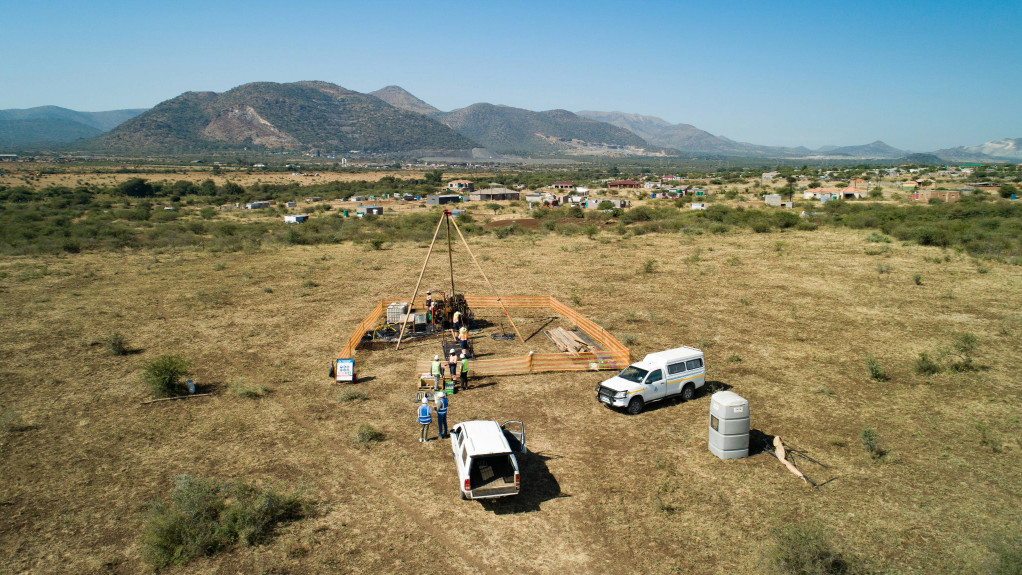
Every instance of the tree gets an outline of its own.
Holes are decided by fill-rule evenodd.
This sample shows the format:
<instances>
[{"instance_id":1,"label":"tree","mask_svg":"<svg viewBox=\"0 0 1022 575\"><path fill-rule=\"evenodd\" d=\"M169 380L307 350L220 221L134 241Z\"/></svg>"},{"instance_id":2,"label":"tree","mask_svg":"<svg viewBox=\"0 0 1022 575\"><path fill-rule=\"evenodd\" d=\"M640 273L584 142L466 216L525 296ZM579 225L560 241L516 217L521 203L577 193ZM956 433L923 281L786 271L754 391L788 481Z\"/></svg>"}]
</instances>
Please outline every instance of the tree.
<instances>
[{"instance_id":1,"label":"tree","mask_svg":"<svg viewBox=\"0 0 1022 575\"><path fill-rule=\"evenodd\" d=\"M243 187L236 183L231 181L227 181L221 188L221 194L228 196L238 196L242 195L246 192Z\"/></svg>"},{"instance_id":2,"label":"tree","mask_svg":"<svg viewBox=\"0 0 1022 575\"><path fill-rule=\"evenodd\" d=\"M442 181L443 173L441 170L438 169L425 173L425 179L428 184L435 185L440 185Z\"/></svg>"},{"instance_id":3,"label":"tree","mask_svg":"<svg viewBox=\"0 0 1022 575\"><path fill-rule=\"evenodd\" d=\"M880 200L884 198L884 195L882 189L878 187L876 187L869 192L869 197L875 200Z\"/></svg>"},{"instance_id":4,"label":"tree","mask_svg":"<svg viewBox=\"0 0 1022 575\"><path fill-rule=\"evenodd\" d=\"M1003 198L1010 198L1014 194L1018 194L1018 188L1010 184L1002 184L998 190L998 194Z\"/></svg>"},{"instance_id":5,"label":"tree","mask_svg":"<svg viewBox=\"0 0 1022 575\"><path fill-rule=\"evenodd\" d=\"M199 188L202 195L209 196L215 196L217 191L216 185L213 179L206 179L200 184Z\"/></svg>"},{"instance_id":6,"label":"tree","mask_svg":"<svg viewBox=\"0 0 1022 575\"><path fill-rule=\"evenodd\" d=\"M494 202L489 202L491 203L486 203L485 206L487 209L491 210L496 214L502 209L501 205Z\"/></svg>"},{"instance_id":7,"label":"tree","mask_svg":"<svg viewBox=\"0 0 1022 575\"><path fill-rule=\"evenodd\" d=\"M797 178L791 175L790 175L785 178L788 183L787 193L788 195L789 201L791 201L795 192L795 183L797 180Z\"/></svg>"},{"instance_id":8,"label":"tree","mask_svg":"<svg viewBox=\"0 0 1022 575\"><path fill-rule=\"evenodd\" d=\"M151 197L155 195L155 191L152 185L142 178L132 178L117 186L120 192L130 197L140 198Z\"/></svg>"},{"instance_id":9,"label":"tree","mask_svg":"<svg viewBox=\"0 0 1022 575\"><path fill-rule=\"evenodd\" d=\"M612 166L608 171L608 172L611 177L615 177L619 176L620 172L617 166Z\"/></svg>"}]
</instances>

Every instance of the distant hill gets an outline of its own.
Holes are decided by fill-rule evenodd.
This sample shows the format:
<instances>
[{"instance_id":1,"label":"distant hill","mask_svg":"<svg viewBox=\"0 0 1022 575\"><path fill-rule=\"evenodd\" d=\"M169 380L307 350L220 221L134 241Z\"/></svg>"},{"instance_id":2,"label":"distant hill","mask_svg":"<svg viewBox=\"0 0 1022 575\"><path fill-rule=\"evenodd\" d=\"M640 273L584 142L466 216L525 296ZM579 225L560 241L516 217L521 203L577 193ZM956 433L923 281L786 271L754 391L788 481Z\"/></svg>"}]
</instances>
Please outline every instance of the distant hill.
<instances>
[{"instance_id":1,"label":"distant hill","mask_svg":"<svg viewBox=\"0 0 1022 575\"><path fill-rule=\"evenodd\" d=\"M806 148L793 148L762 146L734 141L722 136L717 136L688 124L672 124L658 117L619 112L579 111L578 115L595 120L608 123L627 130L643 138L651 144L684 152L693 153L762 157L776 157L803 156L812 152Z\"/></svg>"},{"instance_id":2,"label":"distant hill","mask_svg":"<svg viewBox=\"0 0 1022 575\"><path fill-rule=\"evenodd\" d=\"M900 150L890 146L878 140L870 144L855 146L846 146L842 147L828 146L823 147L817 150L817 152L828 156L844 156L854 158L887 159L893 159L905 156L911 152L904 150Z\"/></svg>"},{"instance_id":3,"label":"distant hill","mask_svg":"<svg viewBox=\"0 0 1022 575\"><path fill-rule=\"evenodd\" d=\"M1022 160L1022 138L1015 139L1004 139L985 143L978 146L960 146L955 148L938 150L934 154L945 160L973 161L981 161L994 159L1016 161Z\"/></svg>"},{"instance_id":4,"label":"distant hill","mask_svg":"<svg viewBox=\"0 0 1022 575\"><path fill-rule=\"evenodd\" d=\"M940 165L944 163L942 159L933 154L925 153L914 153L897 159L903 164L930 165Z\"/></svg>"},{"instance_id":5,"label":"distant hill","mask_svg":"<svg viewBox=\"0 0 1022 575\"><path fill-rule=\"evenodd\" d=\"M92 138L102 134L102 130L73 121L60 119L28 119L24 120L0 120L0 148L7 149L15 148L19 146L39 144L63 144L82 139Z\"/></svg>"},{"instance_id":6,"label":"distant hill","mask_svg":"<svg viewBox=\"0 0 1022 575\"><path fill-rule=\"evenodd\" d=\"M230 149L257 146L274 149L304 149L321 148L327 151L359 150L378 153L407 152L418 150L463 150L480 146L441 123L420 114L396 108L376 97L356 92L325 82L300 82L283 84L259 82L242 85L223 93L205 92L189 92L160 104L92 141L96 148L136 152L157 151L171 152L217 148Z\"/></svg>"},{"instance_id":7,"label":"distant hill","mask_svg":"<svg viewBox=\"0 0 1022 575\"><path fill-rule=\"evenodd\" d=\"M80 112L55 106L43 106L27 109L16 109L0 110L0 147L11 148L25 145L69 143L84 138L92 138L145 111L144 109L132 110L119 110L99 112Z\"/></svg>"},{"instance_id":8,"label":"distant hill","mask_svg":"<svg viewBox=\"0 0 1022 575\"><path fill-rule=\"evenodd\" d=\"M414 112L428 116L434 116L443 112L425 102L398 86L391 85L369 93L370 95L374 96L395 107L404 110Z\"/></svg>"},{"instance_id":9,"label":"distant hill","mask_svg":"<svg viewBox=\"0 0 1022 575\"><path fill-rule=\"evenodd\" d=\"M657 153L661 151L630 131L605 123L584 118L566 110L554 110L537 112L506 106L479 103L468 107L437 115L438 119L465 136L498 153L537 154L565 152L592 155Z\"/></svg>"}]
</instances>

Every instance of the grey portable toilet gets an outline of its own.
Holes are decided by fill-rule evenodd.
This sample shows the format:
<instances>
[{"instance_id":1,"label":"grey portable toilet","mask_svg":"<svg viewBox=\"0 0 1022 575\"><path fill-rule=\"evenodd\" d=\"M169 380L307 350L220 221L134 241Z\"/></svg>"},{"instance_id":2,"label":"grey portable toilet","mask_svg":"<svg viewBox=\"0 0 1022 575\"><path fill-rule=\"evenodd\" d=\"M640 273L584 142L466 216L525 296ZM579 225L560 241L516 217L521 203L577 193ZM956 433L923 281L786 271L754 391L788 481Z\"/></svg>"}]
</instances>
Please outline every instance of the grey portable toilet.
<instances>
[{"instance_id":1,"label":"grey portable toilet","mask_svg":"<svg viewBox=\"0 0 1022 575\"><path fill-rule=\"evenodd\" d=\"M748 401L734 393L729 391L723 391L712 394L709 424L709 450L715 455L722 459L734 459L747 457L749 449L750 417Z\"/></svg>"}]
</instances>

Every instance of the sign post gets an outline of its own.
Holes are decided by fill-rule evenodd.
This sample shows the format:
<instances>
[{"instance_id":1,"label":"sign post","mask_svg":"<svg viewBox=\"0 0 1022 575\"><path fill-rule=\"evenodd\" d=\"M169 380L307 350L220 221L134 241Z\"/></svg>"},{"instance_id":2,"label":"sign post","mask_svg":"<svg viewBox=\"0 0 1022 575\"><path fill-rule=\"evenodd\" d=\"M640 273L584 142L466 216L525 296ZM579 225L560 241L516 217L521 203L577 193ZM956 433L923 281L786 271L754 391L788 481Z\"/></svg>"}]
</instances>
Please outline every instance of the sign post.
<instances>
[{"instance_id":1,"label":"sign post","mask_svg":"<svg viewBox=\"0 0 1022 575\"><path fill-rule=\"evenodd\" d=\"M341 382L356 383L356 377L354 371L354 359L336 359L335 373L336 381Z\"/></svg>"}]
</instances>

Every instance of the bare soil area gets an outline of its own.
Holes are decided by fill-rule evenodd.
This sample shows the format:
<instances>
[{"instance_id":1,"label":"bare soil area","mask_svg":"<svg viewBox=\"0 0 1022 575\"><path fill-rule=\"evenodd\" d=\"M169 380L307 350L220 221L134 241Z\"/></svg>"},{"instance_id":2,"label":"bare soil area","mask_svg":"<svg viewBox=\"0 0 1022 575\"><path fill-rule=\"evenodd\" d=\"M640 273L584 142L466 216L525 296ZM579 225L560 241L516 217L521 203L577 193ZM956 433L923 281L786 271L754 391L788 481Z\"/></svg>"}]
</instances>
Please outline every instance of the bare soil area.
<instances>
[{"instance_id":1,"label":"bare soil area","mask_svg":"<svg viewBox=\"0 0 1022 575\"><path fill-rule=\"evenodd\" d=\"M54 257L0 259L0 413L14 414L0 437L0 559L1 573L149 573L138 536L149 504L168 495L174 476L187 473L299 491L316 503L314 516L283 526L272 540L162 570L168 573L731 573L756 571L774 528L807 520L823 523L840 546L866 558L886 573L973 573L990 560L992 540L1018 530L1022 513L1020 344L1022 340L1022 268L993 263L979 267L965 255L897 243L879 255L867 255L866 233L846 229L762 234L567 237L535 234L473 240L473 249L502 294L551 294L605 327L633 349L633 358L684 344L704 349L712 387L731 390L750 400L752 427L763 436L779 435L828 467L799 464L821 489L807 487L767 453L723 462L707 451L708 392L687 403L660 403L633 417L598 404L593 388L610 373L554 373L473 379L470 390L451 397L450 420L524 420L531 454L524 458L520 496L490 503L460 501L448 442L418 443L413 362L439 352L438 341L415 341L399 350L358 351L355 364L368 401L338 402L341 387L326 377L330 362L354 327L381 298L411 294L427 247L404 243L378 252L347 244L226 254L191 251L95 253ZM151 396L137 381L143 364L166 352L193 360L194 380L213 397L139 405ZM948 346L955 331L977 336L973 371L916 375L913 360ZM514 355L547 347L542 313L514 313L528 342L479 341L485 353ZM462 247L452 253L459 291L488 293ZM885 456L876 462L865 454L857 436L865 426L877 429ZM361 423L371 423L387 437L370 448L356 447L351 437ZM123 333L134 353L112 357L99 342L113 332ZM262 400L238 397L229 390L235 382L272 388ZM422 287L442 290L450 283L446 267L429 267ZM876 382L865 368L872 353L890 379Z\"/></svg>"}]
</instances>

